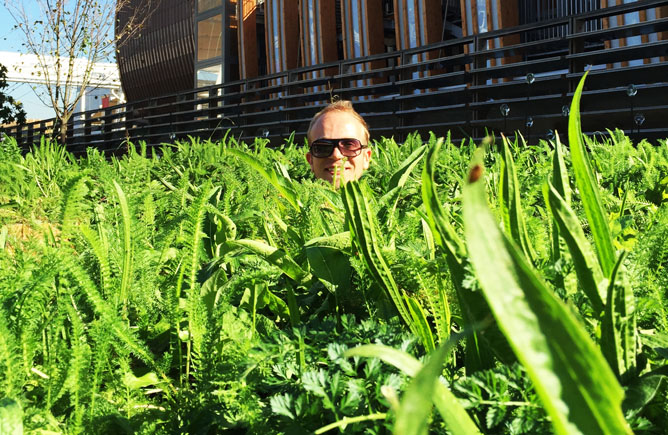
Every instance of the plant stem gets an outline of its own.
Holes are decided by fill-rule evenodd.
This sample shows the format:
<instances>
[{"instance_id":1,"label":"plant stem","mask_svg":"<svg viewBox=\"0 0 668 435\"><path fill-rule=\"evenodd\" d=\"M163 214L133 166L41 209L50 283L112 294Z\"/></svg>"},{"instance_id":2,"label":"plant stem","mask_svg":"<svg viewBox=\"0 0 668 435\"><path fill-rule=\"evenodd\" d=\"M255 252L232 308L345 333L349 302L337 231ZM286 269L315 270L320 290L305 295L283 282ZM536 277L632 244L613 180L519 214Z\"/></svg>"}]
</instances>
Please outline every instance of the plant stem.
<instances>
[{"instance_id":1,"label":"plant stem","mask_svg":"<svg viewBox=\"0 0 668 435\"><path fill-rule=\"evenodd\" d=\"M313 432L317 435L321 434L334 429L341 427L344 429L349 424L356 423L364 421L381 420L385 419L387 415L386 413L377 413L369 415L354 417L344 417L338 421L322 427Z\"/></svg>"}]
</instances>

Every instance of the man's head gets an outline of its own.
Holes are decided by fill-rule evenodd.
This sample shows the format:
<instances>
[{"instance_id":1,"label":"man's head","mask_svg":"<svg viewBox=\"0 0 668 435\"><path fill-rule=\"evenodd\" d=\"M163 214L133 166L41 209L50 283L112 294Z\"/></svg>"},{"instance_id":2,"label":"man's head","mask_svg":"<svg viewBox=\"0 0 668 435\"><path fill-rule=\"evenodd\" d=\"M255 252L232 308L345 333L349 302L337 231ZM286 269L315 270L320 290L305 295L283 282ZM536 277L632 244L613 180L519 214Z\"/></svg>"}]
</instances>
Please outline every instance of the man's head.
<instances>
[{"instance_id":1,"label":"man's head","mask_svg":"<svg viewBox=\"0 0 668 435\"><path fill-rule=\"evenodd\" d=\"M349 101L338 101L329 105L315 115L310 124L307 134L309 145L309 152L305 155L314 175L318 178L334 183L337 188L342 180L346 182L359 179L363 173L369 166L371 155L371 150L368 146L369 132L365 121L353 108Z\"/></svg>"}]
</instances>

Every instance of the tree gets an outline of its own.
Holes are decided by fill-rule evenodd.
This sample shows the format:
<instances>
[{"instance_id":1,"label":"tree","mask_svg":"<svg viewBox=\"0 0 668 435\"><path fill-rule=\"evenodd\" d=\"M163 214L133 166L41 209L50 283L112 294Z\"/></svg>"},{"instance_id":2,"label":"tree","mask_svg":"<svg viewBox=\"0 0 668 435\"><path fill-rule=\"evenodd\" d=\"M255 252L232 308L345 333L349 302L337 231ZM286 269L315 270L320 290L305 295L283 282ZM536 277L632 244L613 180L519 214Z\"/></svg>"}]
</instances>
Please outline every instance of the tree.
<instances>
[{"instance_id":1,"label":"tree","mask_svg":"<svg viewBox=\"0 0 668 435\"><path fill-rule=\"evenodd\" d=\"M12 96L5 94L4 89L8 87L6 79L7 69L4 65L0 64L0 130L2 130L2 125L10 123L16 123L21 124L25 122L26 115L21 103L15 100Z\"/></svg>"},{"instance_id":2,"label":"tree","mask_svg":"<svg viewBox=\"0 0 668 435\"><path fill-rule=\"evenodd\" d=\"M60 140L65 143L68 122L72 116L75 108L91 83L93 68L95 63L114 61L117 45L139 36L144 24L160 0L36 0L29 2L22 0L5 0L5 5L23 34L23 45L28 53L35 55L38 60L37 65L31 73L40 76L46 83L44 93L35 92L46 106L53 108L59 125ZM116 25L116 16L122 10L127 17L122 27Z\"/></svg>"}]
</instances>

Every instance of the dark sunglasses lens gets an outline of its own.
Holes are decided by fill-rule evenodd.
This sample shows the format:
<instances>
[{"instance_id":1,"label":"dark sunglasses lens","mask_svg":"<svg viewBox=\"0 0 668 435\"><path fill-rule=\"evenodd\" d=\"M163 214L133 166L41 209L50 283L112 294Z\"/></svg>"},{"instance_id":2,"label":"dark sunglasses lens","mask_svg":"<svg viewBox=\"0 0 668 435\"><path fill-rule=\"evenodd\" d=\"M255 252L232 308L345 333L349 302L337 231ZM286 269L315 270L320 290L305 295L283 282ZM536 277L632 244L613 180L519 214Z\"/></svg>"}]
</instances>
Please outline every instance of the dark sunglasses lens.
<instances>
[{"instance_id":1,"label":"dark sunglasses lens","mask_svg":"<svg viewBox=\"0 0 668 435\"><path fill-rule=\"evenodd\" d=\"M338 147L342 155L349 157L353 157L357 156L362 148L361 142L356 139L334 139L330 140L321 139L314 141L311 145L311 154L315 157L322 158L326 158L332 155L335 146Z\"/></svg>"},{"instance_id":2,"label":"dark sunglasses lens","mask_svg":"<svg viewBox=\"0 0 668 435\"><path fill-rule=\"evenodd\" d=\"M333 153L334 143L332 142L325 142L317 141L312 143L311 148L311 154L315 157L321 158L328 157Z\"/></svg>"},{"instance_id":3,"label":"dark sunglasses lens","mask_svg":"<svg viewBox=\"0 0 668 435\"><path fill-rule=\"evenodd\" d=\"M339 148L344 155L356 155L361 148L362 147L360 141L356 139L343 139L339 141Z\"/></svg>"}]
</instances>

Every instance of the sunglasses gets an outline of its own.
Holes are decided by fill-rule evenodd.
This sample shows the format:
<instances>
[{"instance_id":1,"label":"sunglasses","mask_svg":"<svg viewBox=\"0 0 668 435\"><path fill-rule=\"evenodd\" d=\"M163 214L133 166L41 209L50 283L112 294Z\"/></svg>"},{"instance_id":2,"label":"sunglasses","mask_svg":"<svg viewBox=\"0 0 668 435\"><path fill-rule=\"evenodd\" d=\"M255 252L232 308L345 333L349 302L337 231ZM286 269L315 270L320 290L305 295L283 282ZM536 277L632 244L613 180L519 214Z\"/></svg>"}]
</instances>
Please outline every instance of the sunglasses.
<instances>
[{"instance_id":1,"label":"sunglasses","mask_svg":"<svg viewBox=\"0 0 668 435\"><path fill-rule=\"evenodd\" d=\"M327 139L321 138L313 141L310 146L310 152L313 157L320 158L329 158L333 153L336 146L344 157L355 157L359 155L362 149L366 147L366 145L362 145L358 139L351 138L333 139Z\"/></svg>"}]
</instances>

